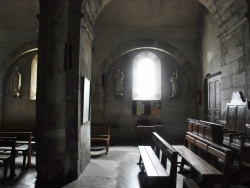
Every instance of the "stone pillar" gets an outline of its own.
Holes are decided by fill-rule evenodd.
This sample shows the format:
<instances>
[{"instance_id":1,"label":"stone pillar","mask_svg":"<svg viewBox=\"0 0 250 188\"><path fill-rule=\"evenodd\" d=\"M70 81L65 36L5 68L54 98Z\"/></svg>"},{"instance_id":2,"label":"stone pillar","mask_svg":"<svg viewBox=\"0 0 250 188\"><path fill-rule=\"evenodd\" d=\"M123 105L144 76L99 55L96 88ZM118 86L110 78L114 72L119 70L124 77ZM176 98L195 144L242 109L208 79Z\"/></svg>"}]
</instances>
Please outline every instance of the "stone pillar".
<instances>
[{"instance_id":1,"label":"stone pillar","mask_svg":"<svg viewBox=\"0 0 250 188\"><path fill-rule=\"evenodd\" d=\"M68 164L65 161L65 119L66 115L65 110L65 90L66 76L64 68L64 56L65 44L67 41L68 17L68 0L55 0L53 1L45 0L40 2L40 14L37 16L39 20L38 67L37 93L36 114L36 142L37 154L36 158L37 172L37 184L54 184L59 185L64 183L69 178L65 177Z\"/></svg>"}]
</instances>

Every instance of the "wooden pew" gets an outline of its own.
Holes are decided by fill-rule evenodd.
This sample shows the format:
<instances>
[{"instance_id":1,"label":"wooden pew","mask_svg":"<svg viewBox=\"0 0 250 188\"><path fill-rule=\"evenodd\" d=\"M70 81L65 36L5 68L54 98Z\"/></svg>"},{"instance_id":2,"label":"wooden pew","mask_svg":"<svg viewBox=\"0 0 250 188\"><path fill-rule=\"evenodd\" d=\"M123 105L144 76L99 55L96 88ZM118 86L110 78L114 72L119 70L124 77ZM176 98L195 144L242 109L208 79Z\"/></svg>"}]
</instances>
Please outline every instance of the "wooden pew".
<instances>
[{"instance_id":1,"label":"wooden pew","mask_svg":"<svg viewBox=\"0 0 250 188\"><path fill-rule=\"evenodd\" d=\"M199 187L195 181L193 179L189 178L184 178L183 181L183 188L199 188Z\"/></svg>"},{"instance_id":2,"label":"wooden pew","mask_svg":"<svg viewBox=\"0 0 250 188\"><path fill-rule=\"evenodd\" d=\"M220 170L223 174L223 178L218 181L220 183L224 186L222 187L229 187L230 185L230 168L232 156L231 151L226 149L223 151L222 146L220 150L219 150L211 146L208 146L207 151L206 160L215 167ZM221 169L220 167L221 162L222 160L223 165Z\"/></svg>"},{"instance_id":3,"label":"wooden pew","mask_svg":"<svg viewBox=\"0 0 250 188\"><path fill-rule=\"evenodd\" d=\"M151 181L155 184L158 184L154 186L162 185L162 184L166 185L170 188L175 188L176 186L177 170L177 158L178 152L169 144L161 137L155 132L153 132L152 135L152 146L144 146L142 145L138 146L139 152L140 152L140 156L138 165L140 166L142 172L146 172L147 178L146 182ZM170 161L171 165L166 163L168 162L166 161ZM170 166L170 169L167 168Z\"/></svg>"},{"instance_id":4,"label":"wooden pew","mask_svg":"<svg viewBox=\"0 0 250 188\"><path fill-rule=\"evenodd\" d=\"M230 167L232 154L231 150L221 146L197 135L186 131L187 136L191 141L190 137L194 138L194 148L192 152L188 147L184 146L173 146L179 153L181 155L185 162L189 163L191 167L191 176L192 178L194 171L200 174L205 182L207 187L210 187L212 182L217 182L222 184L224 188L229 187L230 181ZM222 164L222 170L218 164L219 160L224 162Z\"/></svg>"},{"instance_id":5,"label":"wooden pew","mask_svg":"<svg viewBox=\"0 0 250 188\"><path fill-rule=\"evenodd\" d=\"M104 142L106 146L106 155L108 154L110 142L110 127L108 126L104 126L106 127L91 127L91 142Z\"/></svg>"},{"instance_id":6,"label":"wooden pew","mask_svg":"<svg viewBox=\"0 0 250 188\"><path fill-rule=\"evenodd\" d=\"M188 135L185 135L185 138L184 145L192 151L194 151L194 149L195 139L192 137ZM184 158L181 158L181 163L179 173L182 173L183 171L184 165L187 163Z\"/></svg>"},{"instance_id":7,"label":"wooden pew","mask_svg":"<svg viewBox=\"0 0 250 188\"><path fill-rule=\"evenodd\" d=\"M8 171L9 166L10 168L10 177L14 177L15 175L15 153L16 155L15 146L16 138L14 137L0 137L0 161L4 162L3 163L4 170L3 177L3 182L6 179ZM8 147L10 148L10 152L6 152L6 147Z\"/></svg>"},{"instance_id":8,"label":"wooden pew","mask_svg":"<svg viewBox=\"0 0 250 188\"><path fill-rule=\"evenodd\" d=\"M31 164L31 146L32 132L0 132L0 136L9 137L16 137L15 147L16 153L17 151L16 156L18 156L18 152L21 152L23 156L23 165L22 169L28 168ZM7 151L11 151L11 149L10 147L6 147L5 150ZM26 163L26 157L27 159L27 166Z\"/></svg>"}]
</instances>

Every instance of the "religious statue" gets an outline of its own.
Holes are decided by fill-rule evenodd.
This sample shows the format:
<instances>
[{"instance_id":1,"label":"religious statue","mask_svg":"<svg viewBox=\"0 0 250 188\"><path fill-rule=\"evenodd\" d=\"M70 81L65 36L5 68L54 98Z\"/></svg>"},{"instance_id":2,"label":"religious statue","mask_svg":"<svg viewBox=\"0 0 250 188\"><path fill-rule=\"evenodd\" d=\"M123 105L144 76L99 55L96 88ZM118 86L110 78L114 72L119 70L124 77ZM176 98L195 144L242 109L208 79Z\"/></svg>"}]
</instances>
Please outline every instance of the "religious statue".
<instances>
[{"instance_id":1,"label":"religious statue","mask_svg":"<svg viewBox=\"0 0 250 188\"><path fill-rule=\"evenodd\" d=\"M123 92L123 84L124 76L123 72L119 69L118 68L114 75L115 85L116 86L115 89L115 95L116 99L118 97L119 99L119 96L122 100Z\"/></svg>"},{"instance_id":2,"label":"religious statue","mask_svg":"<svg viewBox=\"0 0 250 188\"><path fill-rule=\"evenodd\" d=\"M11 75L10 86L10 94L15 97L19 98L21 95L21 91L20 93L21 87L21 74L18 68L19 67L15 67L15 68Z\"/></svg>"},{"instance_id":3,"label":"religious statue","mask_svg":"<svg viewBox=\"0 0 250 188\"><path fill-rule=\"evenodd\" d=\"M170 79L170 82L172 82L172 95L171 96L173 97L178 95L179 94L178 87L178 78L177 69L175 73L174 71L173 74Z\"/></svg>"}]
</instances>

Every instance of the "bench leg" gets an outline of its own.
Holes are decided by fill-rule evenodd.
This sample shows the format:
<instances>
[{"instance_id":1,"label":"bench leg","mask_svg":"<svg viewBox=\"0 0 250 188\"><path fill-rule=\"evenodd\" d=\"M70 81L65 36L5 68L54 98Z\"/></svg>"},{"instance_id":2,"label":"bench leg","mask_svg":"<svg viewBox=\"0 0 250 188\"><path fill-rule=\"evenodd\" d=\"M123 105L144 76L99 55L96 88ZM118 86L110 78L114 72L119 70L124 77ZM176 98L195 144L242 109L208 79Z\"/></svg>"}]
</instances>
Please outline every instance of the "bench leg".
<instances>
[{"instance_id":1,"label":"bench leg","mask_svg":"<svg viewBox=\"0 0 250 188\"><path fill-rule=\"evenodd\" d=\"M142 163L141 164L142 159L140 155L139 160L140 161L136 164L141 165Z\"/></svg>"},{"instance_id":2,"label":"bench leg","mask_svg":"<svg viewBox=\"0 0 250 188\"><path fill-rule=\"evenodd\" d=\"M142 157L140 155L139 160L139 162L137 163L139 166L141 170L141 172L144 172L144 166L142 162Z\"/></svg>"},{"instance_id":3,"label":"bench leg","mask_svg":"<svg viewBox=\"0 0 250 188\"><path fill-rule=\"evenodd\" d=\"M191 173L190 174L191 178L194 178L195 176L195 171L191 166Z\"/></svg>"},{"instance_id":4,"label":"bench leg","mask_svg":"<svg viewBox=\"0 0 250 188\"><path fill-rule=\"evenodd\" d=\"M10 164L10 159L7 159L3 161L4 167L3 181L6 179L8 171L8 167Z\"/></svg>"},{"instance_id":5,"label":"bench leg","mask_svg":"<svg viewBox=\"0 0 250 188\"><path fill-rule=\"evenodd\" d=\"M23 163L22 170L26 169L25 168L26 159L27 155L27 151L23 151ZM27 166L28 168L28 165Z\"/></svg>"},{"instance_id":6,"label":"bench leg","mask_svg":"<svg viewBox=\"0 0 250 188\"><path fill-rule=\"evenodd\" d=\"M12 155L11 159L10 160L10 177L14 177L16 175L15 172L15 157L17 157Z\"/></svg>"},{"instance_id":7,"label":"bench leg","mask_svg":"<svg viewBox=\"0 0 250 188\"><path fill-rule=\"evenodd\" d=\"M180 169L178 173L182 173L183 171L184 165L186 162L184 158L182 156L180 167Z\"/></svg>"},{"instance_id":8,"label":"bench leg","mask_svg":"<svg viewBox=\"0 0 250 188\"><path fill-rule=\"evenodd\" d=\"M109 141L107 141L106 146L106 156L108 154L109 148Z\"/></svg>"}]
</instances>

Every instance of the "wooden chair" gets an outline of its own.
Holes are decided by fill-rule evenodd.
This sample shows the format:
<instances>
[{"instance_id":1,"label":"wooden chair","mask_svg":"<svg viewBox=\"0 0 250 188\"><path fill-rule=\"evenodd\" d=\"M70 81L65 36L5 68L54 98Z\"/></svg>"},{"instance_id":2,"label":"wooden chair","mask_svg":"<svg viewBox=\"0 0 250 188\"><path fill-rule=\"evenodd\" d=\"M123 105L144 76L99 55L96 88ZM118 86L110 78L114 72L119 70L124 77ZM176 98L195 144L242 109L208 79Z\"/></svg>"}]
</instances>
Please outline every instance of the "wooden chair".
<instances>
[{"instance_id":1,"label":"wooden chair","mask_svg":"<svg viewBox=\"0 0 250 188\"><path fill-rule=\"evenodd\" d=\"M240 135L245 135L246 133L246 113L248 108L248 104L246 100L245 102L244 100L241 93L239 92L234 92L232 96L232 98L231 102L227 103L227 115L226 126L226 130L224 130L223 141L223 145L227 146L234 149L239 150L240 148L241 142L239 138Z\"/></svg>"},{"instance_id":2,"label":"wooden chair","mask_svg":"<svg viewBox=\"0 0 250 188\"><path fill-rule=\"evenodd\" d=\"M15 175L15 161L16 149L15 151L16 138L14 137L0 137L0 159L3 163L4 170L3 177L3 182L6 179L8 171L9 166L10 168L10 177L14 177ZM10 152L6 152L6 148L10 148Z\"/></svg>"},{"instance_id":3,"label":"wooden chair","mask_svg":"<svg viewBox=\"0 0 250 188\"><path fill-rule=\"evenodd\" d=\"M103 127L91 127L91 146L93 142L101 142L105 143L106 147L106 155L108 154L110 143L110 126L107 126Z\"/></svg>"}]
</instances>

